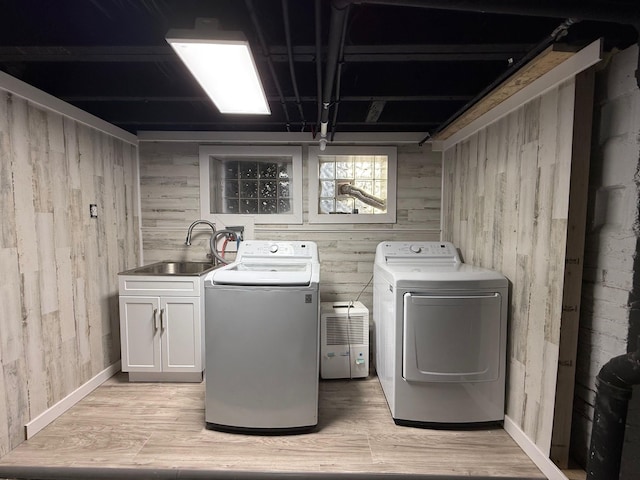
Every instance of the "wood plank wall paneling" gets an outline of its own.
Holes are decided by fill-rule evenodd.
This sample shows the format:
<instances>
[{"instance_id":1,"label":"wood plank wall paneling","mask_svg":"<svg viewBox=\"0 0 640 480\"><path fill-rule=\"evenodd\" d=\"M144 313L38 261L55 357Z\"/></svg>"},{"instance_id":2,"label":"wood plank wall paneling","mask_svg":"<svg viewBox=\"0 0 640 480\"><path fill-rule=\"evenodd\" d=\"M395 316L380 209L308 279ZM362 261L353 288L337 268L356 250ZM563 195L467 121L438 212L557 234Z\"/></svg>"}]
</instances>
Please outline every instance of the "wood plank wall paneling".
<instances>
[{"instance_id":1,"label":"wood plank wall paneling","mask_svg":"<svg viewBox=\"0 0 640 480\"><path fill-rule=\"evenodd\" d=\"M428 147L398 146L397 223L392 225L345 224L331 225L308 225L308 205L307 192L308 182L307 161L303 165L304 202L304 223L300 225L260 225L255 228L255 239L292 240L305 240L318 242L321 260L321 301L354 300L371 278L376 247L379 242L387 240L439 240L440 218L441 168L440 155L432 153ZM206 228L196 229L192 247L183 246L186 232L191 222L199 218L199 168L198 145L194 143L160 143L144 142L140 144L141 198L144 260L149 263L166 259L206 261L210 231ZM372 308L370 285L360 298L368 308ZM306 159L306 147L302 156Z\"/></svg>"},{"instance_id":2,"label":"wood plank wall paneling","mask_svg":"<svg viewBox=\"0 0 640 480\"><path fill-rule=\"evenodd\" d=\"M136 209L137 147L0 90L0 209L2 216L0 231L0 349L0 457L24 440L24 425L119 358L119 328L117 302L117 272L135 266L139 259L138 221ZM89 218L89 203L98 204L98 219Z\"/></svg>"},{"instance_id":3,"label":"wood plank wall paneling","mask_svg":"<svg viewBox=\"0 0 640 480\"><path fill-rule=\"evenodd\" d=\"M595 75L594 68L577 75L575 100L571 171L568 204L568 217L561 320L560 327L557 331L559 338L559 349L558 370L551 451L550 455L553 461L562 468L568 468L571 437L572 414L574 406L574 394L576 379L576 367L584 258L590 158L592 121Z\"/></svg>"},{"instance_id":4,"label":"wood plank wall paneling","mask_svg":"<svg viewBox=\"0 0 640 480\"><path fill-rule=\"evenodd\" d=\"M511 281L508 352L507 413L543 452L550 454L554 414L561 314L562 309L570 175L571 171L575 82L571 80L549 91L444 152L443 239L451 241L461 249L466 261L502 272Z\"/></svg>"}]
</instances>

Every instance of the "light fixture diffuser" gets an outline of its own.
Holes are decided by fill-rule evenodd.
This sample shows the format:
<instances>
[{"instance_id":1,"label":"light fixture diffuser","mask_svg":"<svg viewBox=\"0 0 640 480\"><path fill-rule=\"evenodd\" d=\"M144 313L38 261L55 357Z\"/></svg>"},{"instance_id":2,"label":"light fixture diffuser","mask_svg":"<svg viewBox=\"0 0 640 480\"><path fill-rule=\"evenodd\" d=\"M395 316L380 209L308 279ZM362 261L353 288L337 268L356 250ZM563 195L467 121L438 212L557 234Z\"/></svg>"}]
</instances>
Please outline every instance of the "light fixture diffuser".
<instances>
[{"instance_id":1,"label":"light fixture diffuser","mask_svg":"<svg viewBox=\"0 0 640 480\"><path fill-rule=\"evenodd\" d=\"M267 115L271 113L248 43L241 32L230 32L217 30L217 21L213 19L198 19L195 30L172 30L168 32L166 39L222 114L260 114Z\"/></svg>"}]
</instances>

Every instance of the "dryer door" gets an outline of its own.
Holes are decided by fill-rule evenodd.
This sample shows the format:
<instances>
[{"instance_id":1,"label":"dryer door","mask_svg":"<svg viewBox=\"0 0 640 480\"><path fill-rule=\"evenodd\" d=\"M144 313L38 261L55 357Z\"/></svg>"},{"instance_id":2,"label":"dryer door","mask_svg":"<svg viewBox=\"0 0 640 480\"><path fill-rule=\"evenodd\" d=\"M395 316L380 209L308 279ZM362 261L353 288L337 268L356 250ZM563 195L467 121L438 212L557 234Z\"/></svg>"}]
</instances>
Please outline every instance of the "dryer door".
<instances>
[{"instance_id":1,"label":"dryer door","mask_svg":"<svg viewBox=\"0 0 640 480\"><path fill-rule=\"evenodd\" d=\"M494 381L499 377L501 325L501 305L502 299L499 293L483 293L476 295L466 293L450 296L419 293L404 293L403 367L403 377L408 381L431 382L467 382Z\"/></svg>"}]
</instances>

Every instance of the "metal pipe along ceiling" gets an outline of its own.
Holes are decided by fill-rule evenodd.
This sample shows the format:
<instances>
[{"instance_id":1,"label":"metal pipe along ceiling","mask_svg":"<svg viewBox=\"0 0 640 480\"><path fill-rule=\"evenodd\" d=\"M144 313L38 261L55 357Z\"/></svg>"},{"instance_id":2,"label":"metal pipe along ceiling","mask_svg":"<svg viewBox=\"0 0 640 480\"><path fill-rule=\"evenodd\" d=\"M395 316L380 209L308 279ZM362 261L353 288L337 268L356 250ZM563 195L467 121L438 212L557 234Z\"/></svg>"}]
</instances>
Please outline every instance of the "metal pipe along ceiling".
<instances>
[{"instance_id":1,"label":"metal pipe along ceiling","mask_svg":"<svg viewBox=\"0 0 640 480\"><path fill-rule=\"evenodd\" d=\"M284 24L285 34L290 75L297 107L303 125L301 130L304 131L306 124L306 122L299 94L293 60L293 52L291 38L288 5L288 0L282 0L282 4Z\"/></svg>"},{"instance_id":2,"label":"metal pipe along ceiling","mask_svg":"<svg viewBox=\"0 0 640 480\"><path fill-rule=\"evenodd\" d=\"M332 2L327 55L322 102L321 127L321 136L326 137L327 128L329 116L329 107L331 103L331 99L341 44L342 32L347 18L348 6L336 7Z\"/></svg>"},{"instance_id":3,"label":"metal pipe along ceiling","mask_svg":"<svg viewBox=\"0 0 640 480\"><path fill-rule=\"evenodd\" d=\"M347 33L348 17L348 10L343 23L339 46L337 71L336 75L335 88L335 98L333 115L331 127L331 141L333 141L335 135L338 112L340 100L340 93L342 69L344 62L344 46Z\"/></svg>"},{"instance_id":4,"label":"metal pipe along ceiling","mask_svg":"<svg viewBox=\"0 0 640 480\"><path fill-rule=\"evenodd\" d=\"M317 94L317 116L316 127L314 132L314 136L320 128L322 109L322 49L321 26L321 0L315 0L315 52L316 56L315 60L316 68Z\"/></svg>"},{"instance_id":5,"label":"metal pipe along ceiling","mask_svg":"<svg viewBox=\"0 0 640 480\"><path fill-rule=\"evenodd\" d=\"M272 60L271 61L270 53L254 8L252 0L245 0L245 4L249 12L252 21L260 42L265 57L276 89L282 106L286 121L286 127L287 131L290 131L290 119L284 96L279 83Z\"/></svg>"},{"instance_id":6,"label":"metal pipe along ceiling","mask_svg":"<svg viewBox=\"0 0 640 480\"><path fill-rule=\"evenodd\" d=\"M413 7L514 15L554 17L567 19L550 36L545 39L520 62L499 78L499 81L510 75L541 50L541 46L548 46L564 33L571 24L581 20L606 21L633 25L640 33L640 10L637 6L625 5L618 3L614 6L605 2L586 0L571 4L558 2L557 0L541 0L534 2L527 0L512 0L508 2L500 0L331 0L331 16L322 102L319 106L322 137L326 137L332 92L340 53L342 33L350 5L372 4ZM477 96L460 111L444 123L440 129L451 122L478 100ZM316 43L319 27L318 0L316 0ZM640 67L636 73L640 86ZM321 80L318 76L319 92L321 89ZM420 144L429 139L429 134ZM487 94L486 88L480 95Z\"/></svg>"},{"instance_id":7,"label":"metal pipe along ceiling","mask_svg":"<svg viewBox=\"0 0 640 480\"><path fill-rule=\"evenodd\" d=\"M636 4L616 2L604 2L597 0L584 0L577 2L570 2L555 0L538 0L534 3L530 0L422 0L334 0L335 7L340 8L353 4L373 4L414 7L473 12L563 18L573 17L582 20L602 21L636 25L640 22L640 10Z\"/></svg>"}]
</instances>

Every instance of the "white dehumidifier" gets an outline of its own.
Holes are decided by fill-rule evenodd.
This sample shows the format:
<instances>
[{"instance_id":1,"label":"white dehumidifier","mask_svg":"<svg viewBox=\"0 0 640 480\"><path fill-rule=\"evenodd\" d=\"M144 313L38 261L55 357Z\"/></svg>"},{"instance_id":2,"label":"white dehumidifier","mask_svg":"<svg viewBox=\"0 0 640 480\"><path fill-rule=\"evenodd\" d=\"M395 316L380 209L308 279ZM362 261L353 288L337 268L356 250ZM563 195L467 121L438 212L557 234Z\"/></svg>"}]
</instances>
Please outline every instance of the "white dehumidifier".
<instances>
[{"instance_id":1,"label":"white dehumidifier","mask_svg":"<svg viewBox=\"0 0 640 480\"><path fill-rule=\"evenodd\" d=\"M361 302L321 302L321 350L320 373L322 379L355 378L368 377L369 367L369 311Z\"/></svg>"}]
</instances>

